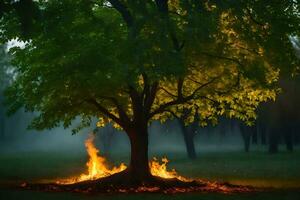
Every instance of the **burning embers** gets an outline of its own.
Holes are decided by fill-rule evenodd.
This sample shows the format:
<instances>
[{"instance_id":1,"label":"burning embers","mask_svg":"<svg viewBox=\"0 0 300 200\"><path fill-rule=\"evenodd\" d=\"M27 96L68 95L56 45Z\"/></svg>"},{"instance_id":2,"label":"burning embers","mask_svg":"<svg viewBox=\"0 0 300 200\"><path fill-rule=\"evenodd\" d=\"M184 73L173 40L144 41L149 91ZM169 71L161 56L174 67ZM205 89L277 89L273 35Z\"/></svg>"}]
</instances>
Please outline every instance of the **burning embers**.
<instances>
[{"instance_id":1,"label":"burning embers","mask_svg":"<svg viewBox=\"0 0 300 200\"><path fill-rule=\"evenodd\" d=\"M89 180L94 180L102 178L107 177L120 172L126 169L128 167L122 162L119 167L113 167L111 170L108 166L106 159L99 154L99 150L94 146L94 136L92 135L86 140L85 144L89 157L89 161L86 163L87 167L87 173L81 174L80 176L62 180L57 181L57 184L72 184ZM176 178L182 181L189 182L187 181L192 181L184 177L178 175L174 168L170 171L167 170L167 163L169 162L167 158L163 158L161 164L158 159L154 157L152 161L149 162L150 171L153 176L157 176L163 178L171 179L172 178Z\"/></svg>"}]
</instances>

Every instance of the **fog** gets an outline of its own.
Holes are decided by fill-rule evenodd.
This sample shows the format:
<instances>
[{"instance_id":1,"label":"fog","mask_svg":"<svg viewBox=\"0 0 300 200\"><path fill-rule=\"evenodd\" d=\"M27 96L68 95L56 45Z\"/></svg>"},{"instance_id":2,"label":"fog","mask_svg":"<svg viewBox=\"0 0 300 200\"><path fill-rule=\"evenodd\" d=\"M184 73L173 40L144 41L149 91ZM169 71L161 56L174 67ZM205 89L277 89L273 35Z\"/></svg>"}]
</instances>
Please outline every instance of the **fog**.
<instances>
[{"instance_id":1,"label":"fog","mask_svg":"<svg viewBox=\"0 0 300 200\"><path fill-rule=\"evenodd\" d=\"M107 127L95 130L95 123L92 124L91 127L83 129L79 133L72 135L71 128L66 129L60 127L49 130L38 131L34 130L28 130L27 127L33 117L34 114L25 112L22 110L10 117L6 116L4 121L5 125L4 134L1 138L0 144L1 152L8 152L12 153L23 152L32 152L37 151L46 152L58 152L66 153L70 152L75 153L85 153L85 147L84 142L90 134L95 133L95 142L97 147L100 148L101 153L110 154L129 154L130 150L130 144L127 135L122 131L114 129L109 124ZM223 125L213 127L207 127L203 128L199 127L194 139L196 152L225 151L243 150L243 140L240 133L239 127L235 126L230 129ZM186 149L182 133L176 119L163 124L154 121L149 127L149 150L150 154L179 153L185 153ZM79 122L75 120L73 126Z\"/></svg>"},{"instance_id":2,"label":"fog","mask_svg":"<svg viewBox=\"0 0 300 200\"><path fill-rule=\"evenodd\" d=\"M30 122L33 117L33 113L26 113L21 110L14 115L10 117L6 117L5 122L5 127L4 134L3 138L1 142L1 150L9 152L26 151L79 151L77 152L84 151L84 141L88 134L79 133L75 135L72 135L71 129L65 129L62 127L55 128L50 130L36 131L38 130L28 130L28 126ZM93 130L85 129L84 132L90 132Z\"/></svg>"}]
</instances>

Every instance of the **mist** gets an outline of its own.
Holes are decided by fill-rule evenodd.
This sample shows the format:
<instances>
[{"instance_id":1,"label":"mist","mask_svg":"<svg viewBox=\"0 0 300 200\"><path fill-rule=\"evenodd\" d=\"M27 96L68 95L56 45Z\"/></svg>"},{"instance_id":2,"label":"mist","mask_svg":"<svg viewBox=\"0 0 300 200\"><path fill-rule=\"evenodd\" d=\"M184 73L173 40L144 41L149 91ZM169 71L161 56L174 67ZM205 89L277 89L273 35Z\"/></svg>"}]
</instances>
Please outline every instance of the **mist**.
<instances>
[{"instance_id":1,"label":"mist","mask_svg":"<svg viewBox=\"0 0 300 200\"><path fill-rule=\"evenodd\" d=\"M114 129L111 125L95 130L96 121L89 127L82 130L76 134L72 135L72 127L65 129L61 126L53 129L40 131L34 130L28 130L27 128L34 115L33 113L27 113L22 110L9 117L7 115L4 122L5 128L1 142L1 152L17 153L20 152L52 152L71 153L85 153L85 148L84 141L88 138L90 134L95 134L95 142L101 153L110 154L129 154L130 150L130 142L125 132ZM229 129L224 122L217 126L203 127L197 128L197 132L194 139L196 151L199 152L238 151L243 149L243 140L238 126ZM185 153L186 149L182 133L176 120L170 120L163 124L154 121L149 127L149 150L150 154L156 154L160 155L170 153ZM80 122L75 120L73 126Z\"/></svg>"}]
</instances>

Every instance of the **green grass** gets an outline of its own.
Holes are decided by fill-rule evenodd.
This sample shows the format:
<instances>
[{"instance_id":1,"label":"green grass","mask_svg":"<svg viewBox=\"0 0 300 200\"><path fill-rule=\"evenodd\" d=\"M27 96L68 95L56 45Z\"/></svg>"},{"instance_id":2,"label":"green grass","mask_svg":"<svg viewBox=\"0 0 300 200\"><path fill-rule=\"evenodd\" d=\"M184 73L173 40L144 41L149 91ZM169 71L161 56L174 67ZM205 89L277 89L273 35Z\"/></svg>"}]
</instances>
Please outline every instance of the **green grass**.
<instances>
[{"instance_id":1,"label":"green grass","mask_svg":"<svg viewBox=\"0 0 300 200\"><path fill-rule=\"evenodd\" d=\"M284 152L272 155L262 152L254 152L246 153L242 152L220 153L214 153L200 154L198 159L194 161L190 161L185 159L174 161L174 167L184 175L188 176L213 180L224 181L248 185L271 187L300 187L300 150L293 153L288 153Z\"/></svg>"},{"instance_id":2,"label":"green grass","mask_svg":"<svg viewBox=\"0 0 300 200\"><path fill-rule=\"evenodd\" d=\"M65 176L77 174L83 172L85 169L85 164L86 160L85 155L81 154L77 155L73 153L65 154L60 153L62 152L43 152L39 153L35 152L27 152L29 153L7 154L0 154L0 173L1 181L8 181L25 180L34 181L42 179L56 179L54 178Z\"/></svg>"},{"instance_id":3,"label":"green grass","mask_svg":"<svg viewBox=\"0 0 300 200\"><path fill-rule=\"evenodd\" d=\"M231 183L258 186L259 187L276 187L273 191L247 194L240 194L228 195L211 193L205 194L186 194L168 195L148 194L126 195L88 195L69 193L51 193L30 191L14 190L4 190L0 188L0 199L68 199L142 199L198 199L202 200L211 199L249 199L254 200L258 199L287 200L291 199L300 200L300 149L292 153L281 152L275 155L268 155L267 153L259 151L247 153L241 152L211 153L200 153L199 158L193 161L188 160L184 154L166 153L170 161L169 168L175 168L178 172L184 176L211 180L226 181ZM9 182L22 181L33 181L48 180L80 174L85 171L86 155L73 152L63 154L60 152L27 152L29 153L9 154L0 154L0 184L4 185ZM111 156L113 160L128 160L127 156Z\"/></svg>"}]
</instances>

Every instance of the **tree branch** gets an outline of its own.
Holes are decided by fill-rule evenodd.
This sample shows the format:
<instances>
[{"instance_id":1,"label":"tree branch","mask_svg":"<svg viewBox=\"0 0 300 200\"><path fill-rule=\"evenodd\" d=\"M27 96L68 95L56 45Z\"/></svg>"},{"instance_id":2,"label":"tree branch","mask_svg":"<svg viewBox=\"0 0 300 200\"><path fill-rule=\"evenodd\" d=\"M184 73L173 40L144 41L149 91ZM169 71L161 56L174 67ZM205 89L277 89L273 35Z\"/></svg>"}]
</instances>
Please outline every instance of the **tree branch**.
<instances>
[{"instance_id":1,"label":"tree branch","mask_svg":"<svg viewBox=\"0 0 300 200\"><path fill-rule=\"evenodd\" d=\"M224 91L217 91L215 92L219 95L223 95L227 94L233 90L235 88L239 86L240 82L240 73L238 73L236 81L233 85L226 90Z\"/></svg>"},{"instance_id":2,"label":"tree branch","mask_svg":"<svg viewBox=\"0 0 300 200\"><path fill-rule=\"evenodd\" d=\"M256 24L263 27L265 26L265 24L255 19L251 12L252 11L248 8L246 8L247 13L250 19Z\"/></svg>"},{"instance_id":3,"label":"tree branch","mask_svg":"<svg viewBox=\"0 0 300 200\"><path fill-rule=\"evenodd\" d=\"M205 83L204 83L201 85L195 90L194 91L194 92L190 95L192 99L196 94L196 93L205 87L211 84L216 80L222 76L220 75L218 76L217 76L213 78L209 81Z\"/></svg>"},{"instance_id":4,"label":"tree branch","mask_svg":"<svg viewBox=\"0 0 300 200\"><path fill-rule=\"evenodd\" d=\"M133 18L127 7L119 0L108 0L109 4L110 2L111 4L122 16L128 27L131 27L133 24Z\"/></svg>"},{"instance_id":5,"label":"tree branch","mask_svg":"<svg viewBox=\"0 0 300 200\"><path fill-rule=\"evenodd\" d=\"M192 94L186 97L182 96L181 98L176 98L178 99L169 102L162 105L151 113L150 112L150 117L152 117L157 114L166 111L167 108L171 106L180 104L185 103L193 99L199 90L203 89L203 88L212 83L218 78L221 76L217 76L213 78L211 78L213 79L201 85L197 88L196 88ZM201 96L201 97L205 97L206 98L205 96Z\"/></svg>"},{"instance_id":6,"label":"tree branch","mask_svg":"<svg viewBox=\"0 0 300 200\"><path fill-rule=\"evenodd\" d=\"M166 110L166 112L168 112L172 114L174 118L179 119L181 118L175 114L177 113L174 113L174 112L170 110Z\"/></svg>"},{"instance_id":7,"label":"tree branch","mask_svg":"<svg viewBox=\"0 0 300 200\"><path fill-rule=\"evenodd\" d=\"M172 101L171 101L162 105L158 108L152 112L151 112L149 116L150 116L150 118L157 114L164 112L168 107L182 103L184 103L187 101L184 99L180 99L182 100L177 99Z\"/></svg>"},{"instance_id":8,"label":"tree branch","mask_svg":"<svg viewBox=\"0 0 300 200\"><path fill-rule=\"evenodd\" d=\"M173 97L177 98L179 97L175 95L170 92L166 89L162 87L159 87L159 89L163 90L165 92L169 95Z\"/></svg>"},{"instance_id":9,"label":"tree branch","mask_svg":"<svg viewBox=\"0 0 300 200\"><path fill-rule=\"evenodd\" d=\"M106 96L100 96L100 98L106 99L111 101L116 107L117 109L121 120L127 123L131 122L130 121L130 119L127 114L122 107L119 102L115 98Z\"/></svg>"},{"instance_id":10,"label":"tree branch","mask_svg":"<svg viewBox=\"0 0 300 200\"><path fill-rule=\"evenodd\" d=\"M91 104L95 106L98 110L109 118L116 122L118 124L122 127L125 127L125 123L119 118L113 114L108 110L102 106L94 99L87 99L86 102Z\"/></svg>"},{"instance_id":11,"label":"tree branch","mask_svg":"<svg viewBox=\"0 0 300 200\"><path fill-rule=\"evenodd\" d=\"M145 108L145 112L148 113L149 113L150 110L153 103L155 99L158 88L159 82L157 81L155 82L154 82L150 88L149 93L149 95L147 96L145 96L144 104Z\"/></svg>"},{"instance_id":12,"label":"tree branch","mask_svg":"<svg viewBox=\"0 0 300 200\"><path fill-rule=\"evenodd\" d=\"M240 66L242 66L242 63L237 59L224 56L221 56L212 54L205 52L199 52L202 54L209 57L213 57L219 59L227 60L235 63L239 65Z\"/></svg>"},{"instance_id":13,"label":"tree branch","mask_svg":"<svg viewBox=\"0 0 300 200\"><path fill-rule=\"evenodd\" d=\"M238 48L239 48L243 50L245 50L251 53L253 53L259 56L261 56L261 54L257 51L254 49L250 49L237 44L233 44Z\"/></svg>"},{"instance_id":14,"label":"tree branch","mask_svg":"<svg viewBox=\"0 0 300 200\"><path fill-rule=\"evenodd\" d=\"M134 121L143 121L144 117L145 117L144 112L143 102L143 98L142 94L141 94L132 86L128 86L129 88L129 93L132 103L133 112L134 116Z\"/></svg>"},{"instance_id":15,"label":"tree branch","mask_svg":"<svg viewBox=\"0 0 300 200\"><path fill-rule=\"evenodd\" d=\"M145 102L147 98L150 94L149 95L150 91L150 87L148 78L146 74L147 73L143 73L142 75L144 84L143 93L142 91L142 96L144 99L144 105L145 103Z\"/></svg>"},{"instance_id":16,"label":"tree branch","mask_svg":"<svg viewBox=\"0 0 300 200\"><path fill-rule=\"evenodd\" d=\"M184 79L183 78L179 78L177 82L177 90L178 98L183 98L183 96L182 92Z\"/></svg>"},{"instance_id":17,"label":"tree branch","mask_svg":"<svg viewBox=\"0 0 300 200\"><path fill-rule=\"evenodd\" d=\"M168 4L168 0L155 0L157 7L159 11L162 15L162 17L166 19L167 21L169 32L175 51L179 52L183 49L184 45L185 42L180 43L178 40L174 30L173 30L170 18L169 17L169 11Z\"/></svg>"}]
</instances>

